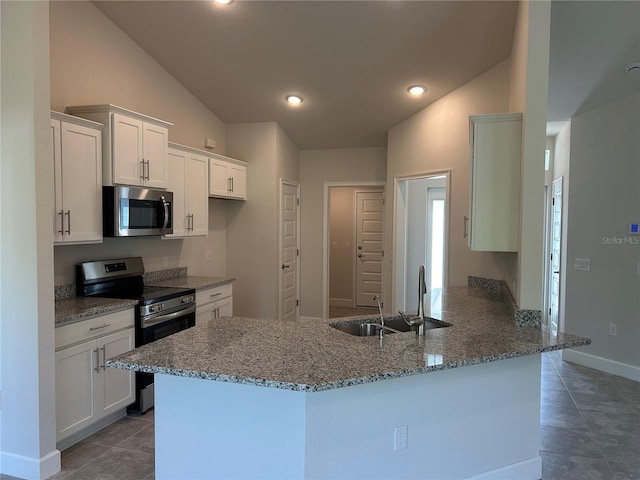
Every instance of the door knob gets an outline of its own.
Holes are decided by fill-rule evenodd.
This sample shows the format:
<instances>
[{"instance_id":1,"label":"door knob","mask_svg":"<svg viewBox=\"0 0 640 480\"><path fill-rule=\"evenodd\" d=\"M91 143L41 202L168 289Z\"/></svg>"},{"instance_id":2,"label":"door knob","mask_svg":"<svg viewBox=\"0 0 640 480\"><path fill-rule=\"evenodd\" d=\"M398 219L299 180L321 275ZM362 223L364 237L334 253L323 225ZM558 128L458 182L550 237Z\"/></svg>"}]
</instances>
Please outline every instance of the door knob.
<instances>
[{"instance_id":1,"label":"door knob","mask_svg":"<svg viewBox=\"0 0 640 480\"><path fill-rule=\"evenodd\" d=\"M362 256L362 254L359 253L358 256L360 259Z\"/></svg>"},{"instance_id":2,"label":"door knob","mask_svg":"<svg viewBox=\"0 0 640 480\"><path fill-rule=\"evenodd\" d=\"M555 271L552 273L557 274L561 273L559 272L561 271Z\"/></svg>"},{"instance_id":3,"label":"door knob","mask_svg":"<svg viewBox=\"0 0 640 480\"><path fill-rule=\"evenodd\" d=\"M357 246L358 250L362 250L362 246L358 246L358 248Z\"/></svg>"},{"instance_id":4,"label":"door knob","mask_svg":"<svg viewBox=\"0 0 640 480\"><path fill-rule=\"evenodd\" d=\"M287 268L290 268L290 265L287 265L283 263L281 267L283 270Z\"/></svg>"}]
</instances>

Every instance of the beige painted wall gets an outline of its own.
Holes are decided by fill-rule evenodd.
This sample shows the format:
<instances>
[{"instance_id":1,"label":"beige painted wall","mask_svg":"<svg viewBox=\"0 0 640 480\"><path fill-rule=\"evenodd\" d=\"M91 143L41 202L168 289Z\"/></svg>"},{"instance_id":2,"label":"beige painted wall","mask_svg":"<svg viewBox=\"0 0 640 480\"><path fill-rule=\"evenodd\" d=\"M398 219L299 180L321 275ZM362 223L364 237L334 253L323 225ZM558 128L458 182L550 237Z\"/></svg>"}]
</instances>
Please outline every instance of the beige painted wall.
<instances>
[{"instance_id":1,"label":"beige painted wall","mask_svg":"<svg viewBox=\"0 0 640 480\"><path fill-rule=\"evenodd\" d=\"M591 338L592 344L579 350L583 353L635 367L635 378L639 379L640 355L640 278L636 271L640 262L640 236L629 235L629 224L639 220L640 206L640 145L638 138L640 127L640 92L572 117L570 137L570 182L568 188L568 214L565 325L566 331ZM591 271L577 271L573 268L575 258L591 259ZM610 336L607 329L610 322L617 324L617 336Z\"/></svg>"},{"instance_id":2,"label":"beige painted wall","mask_svg":"<svg viewBox=\"0 0 640 480\"><path fill-rule=\"evenodd\" d=\"M205 136L217 141L216 152L225 154L225 125L90 2L50 2L51 92L51 109L62 111L68 105L98 104L111 103L174 123L169 130L170 141L202 149ZM75 281L74 264L83 261L134 255L142 256L147 271L163 269L163 257L167 257L169 267L187 266L189 273L196 275L225 275L226 243L225 239L226 201L209 199L209 236L182 240L140 239L106 239L102 245L73 246L55 246L55 285L70 283ZM211 261L206 260L206 252L211 252Z\"/></svg>"},{"instance_id":3,"label":"beige painted wall","mask_svg":"<svg viewBox=\"0 0 640 480\"><path fill-rule=\"evenodd\" d=\"M521 169L520 242L516 265L510 262L508 266L506 279L509 286L513 288L515 283L514 293L520 308L540 310L542 306L544 229L544 151L546 147L546 100L547 96L550 29L550 2L522 1L519 5L518 15L512 48L509 108L511 112L524 112Z\"/></svg>"},{"instance_id":4,"label":"beige painted wall","mask_svg":"<svg viewBox=\"0 0 640 480\"><path fill-rule=\"evenodd\" d=\"M231 124L227 126L227 141L228 151L231 156L248 162L247 188L248 196L247 202L230 202L227 212L227 273L237 279L234 289L234 315L273 318L279 317L279 228L278 230L280 178L293 182L298 182L298 150L277 123Z\"/></svg>"},{"instance_id":5,"label":"beige painted wall","mask_svg":"<svg viewBox=\"0 0 640 480\"><path fill-rule=\"evenodd\" d=\"M392 198L395 177L413 174L418 174L451 169L451 179L449 231L449 254L448 276L449 286L466 285L468 276L473 275L503 279L507 254L500 254L485 252L472 252L467 245L467 239L463 237L463 227L464 217L469 215L470 154L469 145L469 115L508 112L508 101L510 65L508 59L389 130L387 174L388 198ZM393 225L394 201L387 201L385 212L385 245L388 250L393 243ZM392 255L387 255L383 268L385 279L392 279ZM391 299L391 281L385 281L385 298ZM390 307L392 302L385 303Z\"/></svg>"},{"instance_id":6,"label":"beige painted wall","mask_svg":"<svg viewBox=\"0 0 640 480\"><path fill-rule=\"evenodd\" d=\"M358 148L356 149L306 150L300 151L301 217L301 305L300 316L322 318L323 266L323 218L324 182L385 181L386 175L386 152L384 148Z\"/></svg>"},{"instance_id":7,"label":"beige painted wall","mask_svg":"<svg viewBox=\"0 0 640 480\"><path fill-rule=\"evenodd\" d=\"M49 11L45 2L0 2L1 119L0 140L0 234L0 383L2 390L0 433L0 473L22 478L47 478L60 470L60 454L56 448L53 267L51 207L53 196L53 169L49 106Z\"/></svg>"}]
</instances>

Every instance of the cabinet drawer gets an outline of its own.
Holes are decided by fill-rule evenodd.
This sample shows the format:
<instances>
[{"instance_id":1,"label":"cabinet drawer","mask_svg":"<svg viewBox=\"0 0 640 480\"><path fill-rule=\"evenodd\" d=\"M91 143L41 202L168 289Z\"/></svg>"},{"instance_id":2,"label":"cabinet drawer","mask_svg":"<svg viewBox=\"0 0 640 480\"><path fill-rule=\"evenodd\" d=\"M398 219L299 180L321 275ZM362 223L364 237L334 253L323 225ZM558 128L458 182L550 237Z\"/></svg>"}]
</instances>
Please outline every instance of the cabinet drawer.
<instances>
[{"instance_id":1,"label":"cabinet drawer","mask_svg":"<svg viewBox=\"0 0 640 480\"><path fill-rule=\"evenodd\" d=\"M55 330L55 348L59 349L72 344L94 338L125 328L134 326L134 309L131 308L126 310L93 318L57 328Z\"/></svg>"},{"instance_id":2,"label":"cabinet drawer","mask_svg":"<svg viewBox=\"0 0 640 480\"><path fill-rule=\"evenodd\" d=\"M218 287L216 287L196 292L196 302L197 306L212 302L228 297L232 296L232 284L229 284Z\"/></svg>"}]
</instances>

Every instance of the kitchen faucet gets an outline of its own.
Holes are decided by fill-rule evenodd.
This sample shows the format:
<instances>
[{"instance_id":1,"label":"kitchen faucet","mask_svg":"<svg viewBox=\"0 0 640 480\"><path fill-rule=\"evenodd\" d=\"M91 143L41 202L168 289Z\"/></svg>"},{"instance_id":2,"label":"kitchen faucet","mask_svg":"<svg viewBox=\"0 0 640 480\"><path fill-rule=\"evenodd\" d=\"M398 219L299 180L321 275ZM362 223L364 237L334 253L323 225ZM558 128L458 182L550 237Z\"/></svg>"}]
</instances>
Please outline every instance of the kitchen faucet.
<instances>
[{"instance_id":1,"label":"kitchen faucet","mask_svg":"<svg viewBox=\"0 0 640 480\"><path fill-rule=\"evenodd\" d=\"M382 340L384 336L385 325L384 318L382 311L382 309L380 299L380 295L376 295L372 298L377 301L377 303L380 315L381 321L381 327L379 333L380 340Z\"/></svg>"},{"instance_id":2,"label":"kitchen faucet","mask_svg":"<svg viewBox=\"0 0 640 480\"><path fill-rule=\"evenodd\" d=\"M417 326L416 334L420 336L424 336L425 326L424 301L424 296L426 293L425 270L424 264L419 267L418 290L418 308L416 317L407 318L403 312L399 311L400 315L407 324L411 326Z\"/></svg>"}]
</instances>

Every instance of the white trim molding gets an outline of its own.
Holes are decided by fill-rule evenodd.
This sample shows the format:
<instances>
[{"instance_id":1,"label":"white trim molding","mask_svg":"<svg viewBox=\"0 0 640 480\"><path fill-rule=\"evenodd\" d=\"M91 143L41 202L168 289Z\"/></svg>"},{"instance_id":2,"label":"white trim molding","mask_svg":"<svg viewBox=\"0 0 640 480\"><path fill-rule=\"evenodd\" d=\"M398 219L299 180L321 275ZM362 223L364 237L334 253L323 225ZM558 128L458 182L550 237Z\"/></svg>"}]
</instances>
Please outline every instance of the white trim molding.
<instances>
[{"instance_id":1,"label":"white trim molding","mask_svg":"<svg viewBox=\"0 0 640 480\"><path fill-rule=\"evenodd\" d=\"M55 449L43 457L37 458L24 456L7 452L0 452L0 463L2 466L2 473L20 478L35 479L47 479L60 471L61 461L61 455L59 450Z\"/></svg>"},{"instance_id":2,"label":"white trim molding","mask_svg":"<svg viewBox=\"0 0 640 480\"><path fill-rule=\"evenodd\" d=\"M571 349L566 349L562 351L562 360L571 362L608 373L624 377L636 381L640 381L640 367L627 364Z\"/></svg>"}]
</instances>

